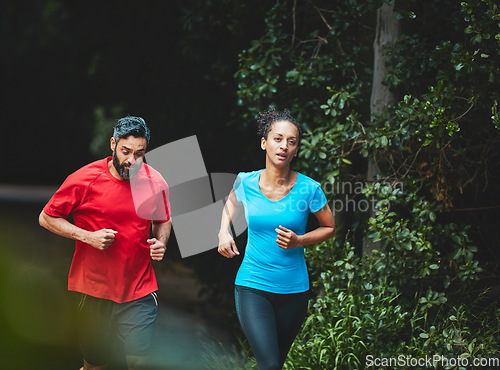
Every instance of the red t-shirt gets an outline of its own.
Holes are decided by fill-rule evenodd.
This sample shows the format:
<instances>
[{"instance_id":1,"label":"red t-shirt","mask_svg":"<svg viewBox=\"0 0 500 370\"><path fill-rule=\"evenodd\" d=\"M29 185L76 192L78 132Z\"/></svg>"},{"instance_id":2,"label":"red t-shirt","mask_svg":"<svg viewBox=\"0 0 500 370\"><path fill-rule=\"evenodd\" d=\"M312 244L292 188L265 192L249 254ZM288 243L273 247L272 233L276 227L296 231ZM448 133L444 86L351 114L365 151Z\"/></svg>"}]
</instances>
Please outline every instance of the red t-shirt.
<instances>
[{"instance_id":1,"label":"red t-shirt","mask_svg":"<svg viewBox=\"0 0 500 370\"><path fill-rule=\"evenodd\" d=\"M113 242L106 250L99 250L87 244L77 241L68 279L68 289L100 298L112 300L121 303L141 298L158 289L155 275L151 263L150 250L147 241L150 237L151 222L167 222L170 217L170 209L168 199L168 186L161 174L145 163L138 174L129 181L116 179L108 170L108 162L113 159L109 157L86 165L69 176L43 209L50 216L67 218L71 213L75 225L89 231L95 231L106 228L118 231Z\"/></svg>"}]
</instances>

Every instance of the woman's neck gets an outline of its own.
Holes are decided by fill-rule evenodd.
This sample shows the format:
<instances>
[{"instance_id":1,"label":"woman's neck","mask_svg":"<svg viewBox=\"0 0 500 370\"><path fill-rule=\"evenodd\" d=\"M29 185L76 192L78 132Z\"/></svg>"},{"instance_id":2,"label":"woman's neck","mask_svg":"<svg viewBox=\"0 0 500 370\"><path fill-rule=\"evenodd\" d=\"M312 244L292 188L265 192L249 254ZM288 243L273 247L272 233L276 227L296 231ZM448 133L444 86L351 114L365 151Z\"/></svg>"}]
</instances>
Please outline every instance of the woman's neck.
<instances>
[{"instance_id":1,"label":"woman's neck","mask_svg":"<svg viewBox=\"0 0 500 370\"><path fill-rule=\"evenodd\" d=\"M283 186L284 185L289 184L293 176L293 172L289 166L281 168L279 168L272 166L266 166L265 170L263 170L261 174L261 178L263 182L266 186L271 186L273 187L277 185Z\"/></svg>"}]
</instances>

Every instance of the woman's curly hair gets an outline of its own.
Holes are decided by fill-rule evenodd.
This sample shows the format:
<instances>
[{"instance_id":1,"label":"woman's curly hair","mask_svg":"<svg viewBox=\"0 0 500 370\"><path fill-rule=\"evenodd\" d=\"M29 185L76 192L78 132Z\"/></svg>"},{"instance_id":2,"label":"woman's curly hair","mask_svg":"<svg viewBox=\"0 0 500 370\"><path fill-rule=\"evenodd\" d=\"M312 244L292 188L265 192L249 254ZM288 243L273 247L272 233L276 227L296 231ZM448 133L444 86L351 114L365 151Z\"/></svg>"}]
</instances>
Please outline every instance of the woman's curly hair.
<instances>
[{"instance_id":1,"label":"woman's curly hair","mask_svg":"<svg viewBox=\"0 0 500 370\"><path fill-rule=\"evenodd\" d=\"M258 134L263 138L267 139L268 134L271 129L273 123L279 121L289 121L297 127L299 134L298 142L300 142L301 136L303 131L301 126L291 114L289 110L285 108L282 112L277 110L271 106L268 111L259 113L259 117L257 121Z\"/></svg>"}]
</instances>

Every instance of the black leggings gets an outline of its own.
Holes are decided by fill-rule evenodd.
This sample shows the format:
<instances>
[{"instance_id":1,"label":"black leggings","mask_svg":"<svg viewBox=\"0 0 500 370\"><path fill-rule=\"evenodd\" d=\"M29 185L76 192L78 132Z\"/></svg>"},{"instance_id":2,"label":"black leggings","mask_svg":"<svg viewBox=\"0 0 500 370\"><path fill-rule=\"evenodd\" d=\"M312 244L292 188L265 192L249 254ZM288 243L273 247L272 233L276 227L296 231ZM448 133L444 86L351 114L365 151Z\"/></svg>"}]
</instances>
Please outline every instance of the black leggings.
<instances>
[{"instance_id":1,"label":"black leggings","mask_svg":"<svg viewBox=\"0 0 500 370\"><path fill-rule=\"evenodd\" d=\"M235 296L236 310L240 323L255 356L259 370L276 369L281 369L284 363L289 350L306 316L309 296L309 292L289 294L278 294L236 285L235 290Z\"/></svg>"}]
</instances>

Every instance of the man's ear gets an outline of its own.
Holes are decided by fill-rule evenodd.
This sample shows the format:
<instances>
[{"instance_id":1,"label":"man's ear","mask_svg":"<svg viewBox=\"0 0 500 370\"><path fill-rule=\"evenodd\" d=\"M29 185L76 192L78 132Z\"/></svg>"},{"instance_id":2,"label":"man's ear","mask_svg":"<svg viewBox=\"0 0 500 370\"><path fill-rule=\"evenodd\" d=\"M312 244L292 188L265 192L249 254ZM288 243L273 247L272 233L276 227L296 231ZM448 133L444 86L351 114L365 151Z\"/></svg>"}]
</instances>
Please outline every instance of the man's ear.
<instances>
[{"instance_id":1,"label":"man's ear","mask_svg":"<svg viewBox=\"0 0 500 370\"><path fill-rule=\"evenodd\" d=\"M115 151L116 146L116 142L114 138L115 137L111 137L110 142L110 147L113 152Z\"/></svg>"}]
</instances>

